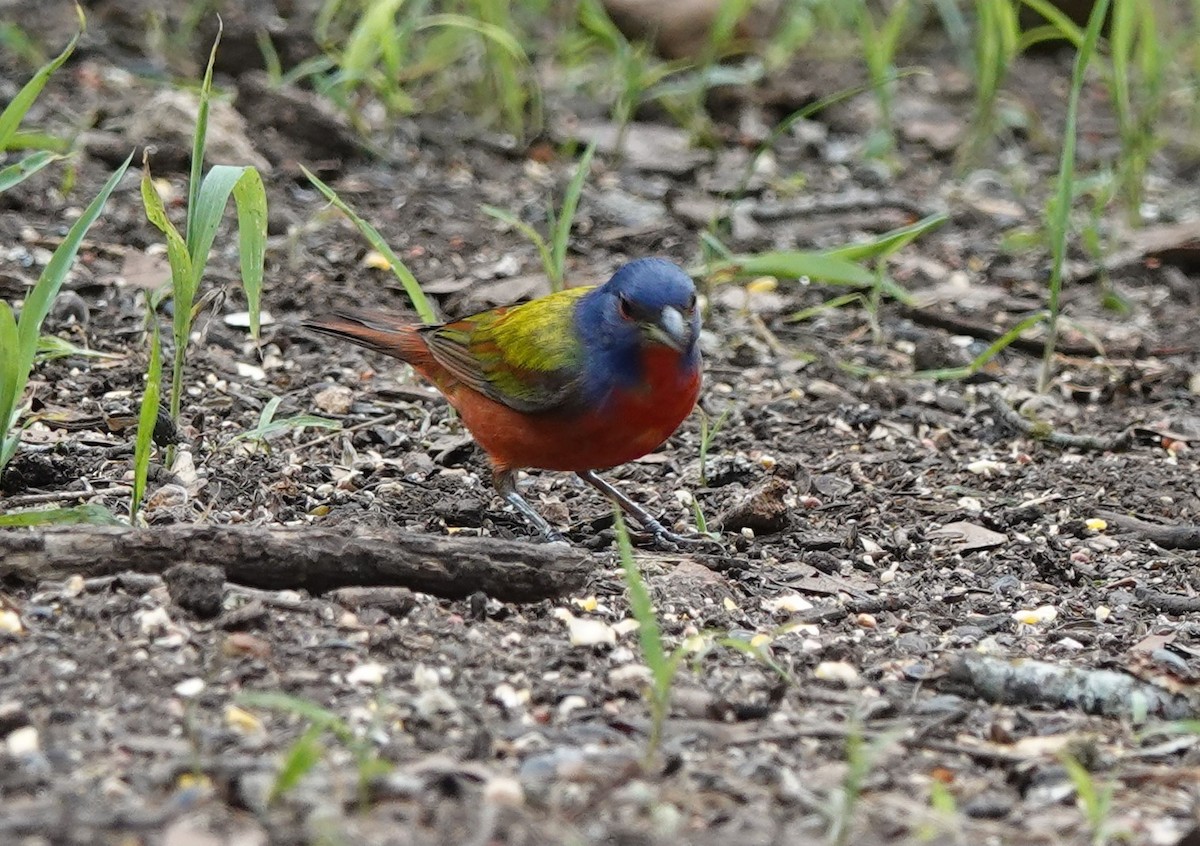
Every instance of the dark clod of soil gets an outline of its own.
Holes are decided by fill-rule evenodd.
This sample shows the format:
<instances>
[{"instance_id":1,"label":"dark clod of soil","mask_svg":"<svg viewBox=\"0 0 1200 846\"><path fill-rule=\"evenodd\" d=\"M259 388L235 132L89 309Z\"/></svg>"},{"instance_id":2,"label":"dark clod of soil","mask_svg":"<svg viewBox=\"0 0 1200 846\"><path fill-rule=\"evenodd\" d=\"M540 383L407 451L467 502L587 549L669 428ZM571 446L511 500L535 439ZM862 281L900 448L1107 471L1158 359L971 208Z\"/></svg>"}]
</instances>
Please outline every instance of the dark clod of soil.
<instances>
[{"instance_id":1,"label":"dark clod of soil","mask_svg":"<svg viewBox=\"0 0 1200 846\"><path fill-rule=\"evenodd\" d=\"M225 572L221 567L187 562L181 562L170 567L163 575L170 597L176 605L202 619L214 618L221 613L225 582Z\"/></svg>"}]
</instances>

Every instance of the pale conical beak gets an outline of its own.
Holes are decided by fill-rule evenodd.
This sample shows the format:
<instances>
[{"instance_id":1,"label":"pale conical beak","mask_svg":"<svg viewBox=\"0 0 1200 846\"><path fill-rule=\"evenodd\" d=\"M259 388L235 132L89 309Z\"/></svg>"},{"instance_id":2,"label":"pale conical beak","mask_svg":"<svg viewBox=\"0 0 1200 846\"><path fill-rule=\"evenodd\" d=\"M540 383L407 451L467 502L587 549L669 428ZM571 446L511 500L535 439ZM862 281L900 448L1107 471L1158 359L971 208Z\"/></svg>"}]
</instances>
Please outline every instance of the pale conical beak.
<instances>
[{"instance_id":1,"label":"pale conical beak","mask_svg":"<svg viewBox=\"0 0 1200 846\"><path fill-rule=\"evenodd\" d=\"M684 352L691 340L691 328L688 321L680 310L672 306L668 306L663 308L659 321L646 326L647 334L656 341L679 352Z\"/></svg>"}]
</instances>

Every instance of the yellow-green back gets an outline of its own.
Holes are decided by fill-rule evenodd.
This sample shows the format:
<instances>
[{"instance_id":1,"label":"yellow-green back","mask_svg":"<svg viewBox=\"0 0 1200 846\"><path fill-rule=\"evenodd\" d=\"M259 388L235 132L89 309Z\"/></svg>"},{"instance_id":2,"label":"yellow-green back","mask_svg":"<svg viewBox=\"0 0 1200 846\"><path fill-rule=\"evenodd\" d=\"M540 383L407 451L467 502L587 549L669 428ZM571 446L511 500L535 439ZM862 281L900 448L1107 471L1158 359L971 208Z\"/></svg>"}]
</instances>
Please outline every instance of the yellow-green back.
<instances>
[{"instance_id":1,"label":"yellow-green back","mask_svg":"<svg viewBox=\"0 0 1200 846\"><path fill-rule=\"evenodd\" d=\"M583 349L574 324L575 310L581 298L594 288L577 286L523 304L482 312L455 322L425 330L425 337L433 356L459 380L495 400L522 411L545 411L568 406L576 396L583 363Z\"/></svg>"}]
</instances>

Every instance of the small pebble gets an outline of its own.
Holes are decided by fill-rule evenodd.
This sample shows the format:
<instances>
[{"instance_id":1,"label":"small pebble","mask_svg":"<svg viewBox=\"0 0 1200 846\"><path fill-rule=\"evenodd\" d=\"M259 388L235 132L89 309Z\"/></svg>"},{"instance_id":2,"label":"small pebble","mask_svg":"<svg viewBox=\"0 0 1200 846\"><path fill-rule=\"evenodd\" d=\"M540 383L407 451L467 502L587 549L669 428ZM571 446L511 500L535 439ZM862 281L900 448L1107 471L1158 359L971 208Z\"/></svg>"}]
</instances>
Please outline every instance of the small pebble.
<instances>
[{"instance_id":1,"label":"small pebble","mask_svg":"<svg viewBox=\"0 0 1200 846\"><path fill-rule=\"evenodd\" d=\"M1058 615L1055 606L1045 605L1034 609L1022 609L1013 613L1012 618L1020 623L1027 625L1044 625L1054 621Z\"/></svg>"},{"instance_id":2,"label":"small pebble","mask_svg":"<svg viewBox=\"0 0 1200 846\"><path fill-rule=\"evenodd\" d=\"M202 678L192 677L176 684L173 691L179 696L186 699L190 699L200 694L205 689L205 683Z\"/></svg>"},{"instance_id":3,"label":"small pebble","mask_svg":"<svg viewBox=\"0 0 1200 846\"><path fill-rule=\"evenodd\" d=\"M826 661L818 664L814 671L814 677L820 680L839 683L845 686L850 686L857 683L859 679L859 674L856 668L845 662L837 661Z\"/></svg>"},{"instance_id":4,"label":"small pebble","mask_svg":"<svg viewBox=\"0 0 1200 846\"><path fill-rule=\"evenodd\" d=\"M5 739L5 748L9 758L20 759L36 754L40 749L40 742L38 730L33 725L27 725L16 729L9 733Z\"/></svg>"},{"instance_id":5,"label":"small pebble","mask_svg":"<svg viewBox=\"0 0 1200 846\"><path fill-rule=\"evenodd\" d=\"M382 683L386 674L386 669L382 664L367 662L355 666L346 676L347 683L356 686L377 686Z\"/></svg>"}]
</instances>

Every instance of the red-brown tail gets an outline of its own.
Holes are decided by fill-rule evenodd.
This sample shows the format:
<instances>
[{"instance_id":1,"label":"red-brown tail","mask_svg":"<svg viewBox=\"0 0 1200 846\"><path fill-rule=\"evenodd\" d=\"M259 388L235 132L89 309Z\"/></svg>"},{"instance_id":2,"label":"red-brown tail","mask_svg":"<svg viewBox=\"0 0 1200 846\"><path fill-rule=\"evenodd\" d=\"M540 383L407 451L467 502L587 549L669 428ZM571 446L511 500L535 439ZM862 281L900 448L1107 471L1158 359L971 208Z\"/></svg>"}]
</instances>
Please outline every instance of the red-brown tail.
<instances>
[{"instance_id":1,"label":"red-brown tail","mask_svg":"<svg viewBox=\"0 0 1200 846\"><path fill-rule=\"evenodd\" d=\"M329 316L306 319L301 323L304 327L318 332L343 339L364 347L380 352L416 366L424 364L430 360L428 348L419 331L421 326L385 313L367 310L337 311Z\"/></svg>"}]
</instances>

